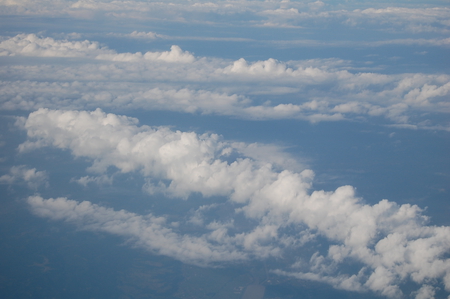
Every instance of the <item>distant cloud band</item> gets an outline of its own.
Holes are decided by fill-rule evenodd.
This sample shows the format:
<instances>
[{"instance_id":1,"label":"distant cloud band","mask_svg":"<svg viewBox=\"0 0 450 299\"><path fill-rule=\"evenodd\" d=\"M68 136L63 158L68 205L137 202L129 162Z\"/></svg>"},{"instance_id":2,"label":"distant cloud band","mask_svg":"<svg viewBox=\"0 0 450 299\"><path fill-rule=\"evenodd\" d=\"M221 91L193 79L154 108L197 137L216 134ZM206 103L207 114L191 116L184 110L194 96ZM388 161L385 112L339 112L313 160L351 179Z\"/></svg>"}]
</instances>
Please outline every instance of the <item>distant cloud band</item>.
<instances>
[{"instance_id":1,"label":"distant cloud band","mask_svg":"<svg viewBox=\"0 0 450 299\"><path fill-rule=\"evenodd\" d=\"M262 61L249 62L242 58L235 61L196 56L173 45L170 51L138 53L118 53L91 41L75 42L38 37L31 34L15 36L0 43L0 54L7 56L81 58L80 65L53 65L44 60L36 66L6 66L2 68L4 79L7 73L8 80L0 82L0 109L13 110L17 109L28 110L66 107L76 109L108 108L162 110L233 116L249 119L279 119L290 118L307 120L312 122L351 119L361 117L383 117L394 124L413 127L449 130L448 123L433 123L418 114L422 112L450 113L450 106L446 98L450 93L450 76L443 74L406 74L388 75L370 72L350 72L346 62L331 59L282 62L272 58ZM279 95L281 99L271 102L258 102L256 96ZM284 100L286 94L290 100Z\"/></svg>"}]
</instances>

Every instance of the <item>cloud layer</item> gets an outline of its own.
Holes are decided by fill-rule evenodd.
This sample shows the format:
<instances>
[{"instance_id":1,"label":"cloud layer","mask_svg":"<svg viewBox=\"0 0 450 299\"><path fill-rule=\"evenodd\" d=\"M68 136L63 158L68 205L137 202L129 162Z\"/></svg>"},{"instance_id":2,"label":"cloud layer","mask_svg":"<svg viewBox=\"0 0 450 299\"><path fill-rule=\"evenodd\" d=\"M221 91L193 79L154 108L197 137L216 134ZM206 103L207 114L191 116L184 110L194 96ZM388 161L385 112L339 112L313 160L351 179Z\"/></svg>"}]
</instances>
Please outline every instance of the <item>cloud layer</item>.
<instances>
[{"instance_id":1,"label":"cloud layer","mask_svg":"<svg viewBox=\"0 0 450 299\"><path fill-rule=\"evenodd\" d=\"M221 24L224 16L232 16L226 20L237 25L289 28L315 27L326 28L331 24L348 27L359 27L383 29L390 32L429 33L448 33L450 25L448 21L450 13L448 7L431 7L427 6L411 7L391 2L385 3L373 3L369 6L362 4L353 8L350 4L345 7L338 4L327 3L320 1L311 2L297 1L202 1L189 2L183 1L172 1L168 3L156 1L86 1L82 0L78 2L50 0L36 2L27 0L2 0L0 4L0 12L5 15L25 15L58 16L89 19L89 18L142 19L150 19L164 21L169 20L179 22L194 21L210 24ZM219 14L223 18L213 18ZM244 13L246 18L240 17Z\"/></svg>"},{"instance_id":2,"label":"cloud layer","mask_svg":"<svg viewBox=\"0 0 450 299\"><path fill-rule=\"evenodd\" d=\"M296 122L273 120L322 121L348 121L338 128L355 130L370 127L376 130L385 125L400 128L432 130L434 132L391 132L392 143L407 141L397 137L402 134L430 146L408 148L404 154L426 165L415 171L446 176L445 166L433 168L436 163L447 163L441 143L450 129L450 75L444 65L450 42L450 10L445 3L395 0L387 2L353 1L300 1L278 0L265 1L215 0L211 1L71 0L0 0L0 15L4 24L0 38L0 113L18 118L17 124L27 133L27 138L5 131L2 139L20 143L17 157L3 142L4 161L17 161L17 166L8 165L0 176L0 184L25 187L27 208L37 216L83 230L117 235L131 245L190 264L211 267L264 262L268 270L278 275L327 283L338 289L360 292L371 292L391 298L435 298L450 293L450 226L431 226L425 212L415 205L397 203L381 198L369 204L356 195L353 186L342 186L328 192L314 187L314 172L275 145L229 141L217 134L176 131L170 127L140 126L138 119L118 114L141 115L147 111L176 111L163 115L199 114L218 115L223 123L241 119L236 126L269 119L275 130ZM42 148L70 153L78 164L89 165L85 172L74 167L56 179L80 184L83 188L71 186L61 195L51 179L55 179L54 166ZM148 199L144 211L136 210L116 193L105 201L85 192L98 187L103 191L120 190L124 185ZM435 202L444 197L447 187L443 180L435 184L420 183L430 189L440 190ZM208 117L198 118L202 132L209 132ZM314 140L295 140L299 150ZM301 126L310 137L318 126ZM370 147L370 142L362 138L357 145ZM418 162L397 171L410 171ZM393 166L385 160L381 165L391 170ZM74 189L85 193L67 196ZM325 143L332 151L334 144Z\"/></svg>"},{"instance_id":3,"label":"cloud layer","mask_svg":"<svg viewBox=\"0 0 450 299\"><path fill-rule=\"evenodd\" d=\"M272 58L262 61L249 62L242 58L235 61L204 57L198 57L173 45L170 51L135 53L118 53L91 41L74 42L21 34L0 43L0 52L7 56L53 57L76 58L81 60L75 66L67 60L67 65L41 60L35 65L11 65L3 67L0 74L4 79L0 82L1 110L33 110L39 108L56 108L64 107L76 109L115 108L172 110L181 112L225 115L249 119L281 119L286 118L303 119L313 122L378 117L382 117L394 124L407 125L414 128L427 128L450 130L446 122L437 122L427 116L430 112L437 115L450 113L450 106L447 98L450 93L450 76L443 74L386 74L371 72L354 72L348 62L336 59L295 61L283 62Z\"/></svg>"},{"instance_id":4,"label":"cloud layer","mask_svg":"<svg viewBox=\"0 0 450 299\"><path fill-rule=\"evenodd\" d=\"M427 226L427 219L416 205L399 205L385 199L371 206L355 196L352 186L343 186L333 191L311 190L312 170L297 171L284 169L282 165L288 159L280 156L279 162L264 159L264 153L253 157L245 155L256 145L238 144L226 141L216 135L174 131L164 127L153 128L138 125L136 119L105 113L99 110L91 112L40 109L29 115L24 124L29 140L20 146L19 151L28 151L45 146L68 150L76 157L84 157L93 162L90 170L102 176L111 166L123 173L139 173L148 181L143 189L152 194L157 193L191 200L190 195L198 193L211 198L211 204L198 207L194 214L171 224L166 216L140 215L122 210L117 211L87 202L79 202L67 198L45 199L39 196L29 196L28 202L33 212L39 216L71 223L82 229L116 234L134 242L137 246L187 262L203 265L276 257L285 261L283 268L272 268L275 273L326 282L338 288L356 291L374 291L393 298L402 296L402 284L410 280L418 284L417 299L434 293L440 282L450 291L450 261L447 257L450 246L450 227ZM219 220L213 218L215 210L224 205L231 207L227 215ZM196 225L200 235L182 231L186 225ZM215 202L218 195L229 199L224 202ZM245 225L236 220L242 216L246 219ZM319 251L318 243L328 249ZM354 267L346 267L350 262Z\"/></svg>"}]
</instances>

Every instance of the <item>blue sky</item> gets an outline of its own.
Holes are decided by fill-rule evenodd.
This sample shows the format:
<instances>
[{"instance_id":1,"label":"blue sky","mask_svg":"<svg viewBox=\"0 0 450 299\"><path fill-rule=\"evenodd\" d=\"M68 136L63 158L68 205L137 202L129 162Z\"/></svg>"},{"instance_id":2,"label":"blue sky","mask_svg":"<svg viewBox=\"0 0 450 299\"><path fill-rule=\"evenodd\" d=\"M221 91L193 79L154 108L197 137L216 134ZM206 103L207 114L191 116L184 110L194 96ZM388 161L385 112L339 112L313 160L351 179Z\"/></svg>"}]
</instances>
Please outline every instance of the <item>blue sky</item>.
<instances>
[{"instance_id":1,"label":"blue sky","mask_svg":"<svg viewBox=\"0 0 450 299\"><path fill-rule=\"evenodd\" d=\"M2 295L14 299L31 293L38 297L138 297L131 287L127 270L142 275L169 273L160 282L171 286L146 296L173 298L241 297L248 284L265 285L265 298L288 298L298 296L350 298L361 296L379 298L448 298L450 289L450 203L450 141L449 6L445 1L310 1L38 1L0 0L1 27L0 46L1 183L2 203ZM208 286L216 291L191 293L191 270L214 278ZM82 257L95 272L73 266L74 256ZM148 266L159 258L164 266ZM110 261L100 257L107 252L113 257ZM135 265L142 263L151 268L143 270Z\"/></svg>"}]
</instances>

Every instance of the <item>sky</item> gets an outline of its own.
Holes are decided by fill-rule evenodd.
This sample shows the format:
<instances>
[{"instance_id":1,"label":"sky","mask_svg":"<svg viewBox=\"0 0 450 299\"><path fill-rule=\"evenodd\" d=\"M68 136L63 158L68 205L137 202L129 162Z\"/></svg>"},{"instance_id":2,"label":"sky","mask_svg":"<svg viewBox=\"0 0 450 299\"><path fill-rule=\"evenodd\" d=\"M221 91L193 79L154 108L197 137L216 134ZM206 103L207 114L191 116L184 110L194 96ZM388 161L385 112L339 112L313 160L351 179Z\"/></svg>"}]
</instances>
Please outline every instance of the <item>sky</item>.
<instances>
[{"instance_id":1,"label":"sky","mask_svg":"<svg viewBox=\"0 0 450 299\"><path fill-rule=\"evenodd\" d=\"M40 0L0 0L0 230L0 293L2 298L245 298L245 290L263 289L265 298L450 298L450 4L447 0L412 1L236 1Z\"/></svg>"}]
</instances>

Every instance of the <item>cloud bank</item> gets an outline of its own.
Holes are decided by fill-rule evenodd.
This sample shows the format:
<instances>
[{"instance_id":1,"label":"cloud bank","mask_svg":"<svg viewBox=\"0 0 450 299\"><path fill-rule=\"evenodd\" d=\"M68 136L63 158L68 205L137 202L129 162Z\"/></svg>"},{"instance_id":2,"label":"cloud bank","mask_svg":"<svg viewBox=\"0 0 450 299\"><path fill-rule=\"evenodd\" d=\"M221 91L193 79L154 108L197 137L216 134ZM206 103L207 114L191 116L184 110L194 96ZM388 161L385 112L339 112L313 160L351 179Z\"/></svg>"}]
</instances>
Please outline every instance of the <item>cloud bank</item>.
<instances>
[{"instance_id":1,"label":"cloud bank","mask_svg":"<svg viewBox=\"0 0 450 299\"><path fill-rule=\"evenodd\" d=\"M22 34L0 42L0 52L7 57L16 56L26 56L38 58L58 57L80 59L76 66L68 60L66 65L41 59L34 65L9 65L2 67L0 75L4 78L0 85L0 110L34 110L40 108L51 108L94 109L99 106L104 109L125 108L131 109L166 110L195 113L224 115L248 119L300 119L316 122L381 117L394 124L407 125L414 128L428 128L449 130L448 123L431 121L427 113L450 114L450 106L447 98L450 93L450 77L445 74L386 74L371 72L353 72L348 62L334 59L294 61L285 62L270 58L266 60L250 62L242 58L235 61L208 57L198 57L173 45L169 51L161 51L141 53L119 53L92 41L76 42L37 37L33 34Z\"/></svg>"},{"instance_id":2,"label":"cloud bank","mask_svg":"<svg viewBox=\"0 0 450 299\"><path fill-rule=\"evenodd\" d=\"M198 193L211 200L211 204L198 207L193 215L180 219L177 225L169 221L169 216L141 215L122 210L118 211L85 201L81 202L66 198L45 199L40 196L30 196L27 201L33 213L39 216L72 224L82 229L110 233L120 236L147 250L172 257L185 262L201 265L213 265L257 259L279 258L285 266L272 268L276 274L326 282L337 288L362 292L373 291L395 299L403 295L402 284L411 281L417 285L416 298L433 295L441 283L450 291L450 227L429 226L419 207L407 204L401 205L385 199L371 206L355 196L353 186L342 186L333 191L312 190L313 171L307 169L298 171L284 169L287 159L282 156L276 161L265 158L264 151L252 156L247 155L255 145L238 144L224 140L219 135L176 131L163 127L139 126L136 119L103 112L99 109L94 112L39 109L29 115L23 126L29 139L18 148L22 152L44 147L52 147L70 151L74 157L84 157L93 162L89 169L102 176L111 167L122 173L139 173L148 181L143 190L151 194L162 193L170 197L192 200L191 195ZM225 205L231 207L223 219L214 219L214 210ZM194 234L182 231L186 225L196 225L198 233ZM217 202L217 196L226 198L226 202ZM243 216L246 222L236 221Z\"/></svg>"}]
</instances>

